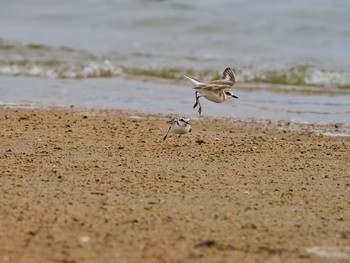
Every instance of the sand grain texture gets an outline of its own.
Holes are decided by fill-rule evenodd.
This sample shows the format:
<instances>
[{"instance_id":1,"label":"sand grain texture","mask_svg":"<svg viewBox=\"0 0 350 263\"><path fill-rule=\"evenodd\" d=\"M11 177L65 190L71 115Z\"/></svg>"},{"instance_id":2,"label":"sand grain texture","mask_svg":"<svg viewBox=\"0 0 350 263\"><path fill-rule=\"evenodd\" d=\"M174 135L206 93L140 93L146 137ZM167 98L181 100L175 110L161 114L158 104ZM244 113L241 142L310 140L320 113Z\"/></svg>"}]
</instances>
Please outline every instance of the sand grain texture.
<instances>
[{"instance_id":1,"label":"sand grain texture","mask_svg":"<svg viewBox=\"0 0 350 263\"><path fill-rule=\"evenodd\" d=\"M162 139L168 127L164 118L144 115L139 118L120 112L84 112L56 109L51 110L0 108L0 262L350 262L350 253L346 250L350 245L350 153L350 138L318 136L309 132L295 131L284 131L252 124L203 118L199 121L192 121L193 132L179 138L172 133L164 144ZM321 256L311 253L309 248L316 246L343 250L342 256L331 255Z\"/></svg>"}]
</instances>

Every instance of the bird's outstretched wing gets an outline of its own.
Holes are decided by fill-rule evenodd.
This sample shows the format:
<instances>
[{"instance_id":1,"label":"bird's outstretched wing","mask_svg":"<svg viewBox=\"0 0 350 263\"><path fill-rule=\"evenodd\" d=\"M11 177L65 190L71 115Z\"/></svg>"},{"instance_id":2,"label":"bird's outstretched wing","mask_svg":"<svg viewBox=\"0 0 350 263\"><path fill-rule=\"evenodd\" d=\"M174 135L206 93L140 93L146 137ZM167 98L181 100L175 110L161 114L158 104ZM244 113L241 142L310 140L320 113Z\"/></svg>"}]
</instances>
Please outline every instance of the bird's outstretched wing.
<instances>
[{"instance_id":1,"label":"bird's outstretched wing","mask_svg":"<svg viewBox=\"0 0 350 263\"><path fill-rule=\"evenodd\" d=\"M231 68L227 68L223 71L221 79L224 80L233 81L231 82L236 83L236 78L234 73L232 69Z\"/></svg>"}]
</instances>

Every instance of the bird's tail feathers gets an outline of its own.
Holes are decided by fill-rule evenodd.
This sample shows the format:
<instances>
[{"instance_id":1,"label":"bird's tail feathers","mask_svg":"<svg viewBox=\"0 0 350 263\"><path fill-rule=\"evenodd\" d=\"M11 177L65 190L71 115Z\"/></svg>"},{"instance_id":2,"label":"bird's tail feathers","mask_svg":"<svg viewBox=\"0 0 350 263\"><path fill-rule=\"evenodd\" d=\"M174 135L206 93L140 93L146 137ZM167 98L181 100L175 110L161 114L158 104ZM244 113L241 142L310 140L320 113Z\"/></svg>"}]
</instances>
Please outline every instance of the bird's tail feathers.
<instances>
[{"instance_id":1,"label":"bird's tail feathers","mask_svg":"<svg viewBox=\"0 0 350 263\"><path fill-rule=\"evenodd\" d=\"M189 81L190 79L190 81L194 88L195 87L196 87L202 84L204 84L198 80L195 79L195 78L185 75L183 76L186 77Z\"/></svg>"}]
</instances>

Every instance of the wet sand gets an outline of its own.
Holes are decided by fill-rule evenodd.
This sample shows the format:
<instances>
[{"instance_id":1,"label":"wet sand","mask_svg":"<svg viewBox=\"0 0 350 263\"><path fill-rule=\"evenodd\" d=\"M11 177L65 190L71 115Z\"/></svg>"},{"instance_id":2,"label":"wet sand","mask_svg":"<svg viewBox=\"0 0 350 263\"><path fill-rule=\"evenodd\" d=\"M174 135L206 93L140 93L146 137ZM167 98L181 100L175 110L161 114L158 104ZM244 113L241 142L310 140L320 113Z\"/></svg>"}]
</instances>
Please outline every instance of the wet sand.
<instances>
[{"instance_id":1,"label":"wet sand","mask_svg":"<svg viewBox=\"0 0 350 263\"><path fill-rule=\"evenodd\" d=\"M350 262L350 137L330 137L317 135L308 131L288 131L252 123L205 118L192 122L193 132L179 138L171 134L166 142L161 141L168 128L165 117L107 111L87 112L65 109L22 109L0 107L0 192L0 262Z\"/></svg>"}]
</instances>

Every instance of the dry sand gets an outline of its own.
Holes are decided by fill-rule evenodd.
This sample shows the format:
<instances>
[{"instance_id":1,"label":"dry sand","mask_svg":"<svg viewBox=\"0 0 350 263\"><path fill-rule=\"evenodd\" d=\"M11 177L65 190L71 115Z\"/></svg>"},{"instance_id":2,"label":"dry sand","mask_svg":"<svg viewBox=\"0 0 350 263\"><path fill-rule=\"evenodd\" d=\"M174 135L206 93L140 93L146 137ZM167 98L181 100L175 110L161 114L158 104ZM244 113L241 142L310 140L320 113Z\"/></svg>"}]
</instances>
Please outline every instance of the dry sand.
<instances>
[{"instance_id":1,"label":"dry sand","mask_svg":"<svg viewBox=\"0 0 350 263\"><path fill-rule=\"evenodd\" d=\"M240 122L206 118L192 122L193 132L179 138L172 133L166 142L161 141L168 128L165 118L143 115L139 118L120 112L84 112L67 109L18 109L1 107L0 112L0 262L350 262L350 138L321 136L305 131L287 131Z\"/></svg>"}]
</instances>

